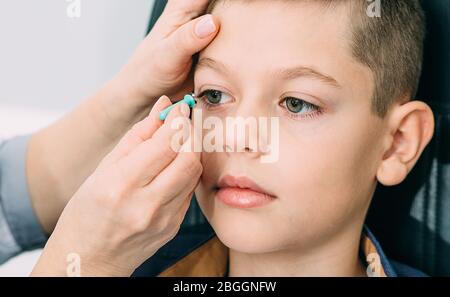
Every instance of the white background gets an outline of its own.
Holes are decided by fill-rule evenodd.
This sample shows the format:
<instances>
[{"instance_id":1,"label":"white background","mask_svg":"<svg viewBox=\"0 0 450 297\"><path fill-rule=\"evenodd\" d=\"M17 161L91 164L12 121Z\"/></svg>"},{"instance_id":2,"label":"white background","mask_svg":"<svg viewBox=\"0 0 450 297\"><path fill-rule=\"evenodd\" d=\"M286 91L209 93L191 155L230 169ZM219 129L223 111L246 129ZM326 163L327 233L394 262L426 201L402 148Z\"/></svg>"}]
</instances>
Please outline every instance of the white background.
<instances>
[{"instance_id":1,"label":"white background","mask_svg":"<svg viewBox=\"0 0 450 297\"><path fill-rule=\"evenodd\" d=\"M115 74L127 60L146 32L153 0L81 0L81 18L69 18L67 14L68 0L0 0L0 139L14 135L33 132L53 121L75 106L83 99L98 88ZM0 267L0 276L27 276L39 255L39 250L16 257Z\"/></svg>"}]
</instances>

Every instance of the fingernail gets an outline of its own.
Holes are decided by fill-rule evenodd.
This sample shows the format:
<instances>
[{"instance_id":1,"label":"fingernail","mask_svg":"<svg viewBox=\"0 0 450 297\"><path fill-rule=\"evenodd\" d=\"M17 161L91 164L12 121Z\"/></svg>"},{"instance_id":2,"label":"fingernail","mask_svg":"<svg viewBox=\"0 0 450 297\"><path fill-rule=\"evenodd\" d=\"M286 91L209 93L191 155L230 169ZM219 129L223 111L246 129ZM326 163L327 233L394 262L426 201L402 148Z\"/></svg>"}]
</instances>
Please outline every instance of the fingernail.
<instances>
[{"instance_id":1,"label":"fingernail","mask_svg":"<svg viewBox=\"0 0 450 297\"><path fill-rule=\"evenodd\" d=\"M216 31L216 26L211 15L207 15L198 21L195 27L195 34L200 38L205 38L207 37Z\"/></svg>"},{"instance_id":2,"label":"fingernail","mask_svg":"<svg viewBox=\"0 0 450 297\"><path fill-rule=\"evenodd\" d=\"M189 117L190 113L190 109L188 105L185 103L181 103L180 106L181 113L184 115L182 116Z\"/></svg>"}]
</instances>

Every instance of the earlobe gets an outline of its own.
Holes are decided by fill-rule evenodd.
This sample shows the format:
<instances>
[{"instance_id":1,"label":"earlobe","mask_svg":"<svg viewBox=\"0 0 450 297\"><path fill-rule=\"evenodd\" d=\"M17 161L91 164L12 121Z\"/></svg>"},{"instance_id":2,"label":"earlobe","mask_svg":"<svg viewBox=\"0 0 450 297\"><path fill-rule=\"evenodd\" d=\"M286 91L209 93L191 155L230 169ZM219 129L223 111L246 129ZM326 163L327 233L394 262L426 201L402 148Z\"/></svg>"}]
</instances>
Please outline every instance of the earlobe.
<instances>
[{"instance_id":1,"label":"earlobe","mask_svg":"<svg viewBox=\"0 0 450 297\"><path fill-rule=\"evenodd\" d=\"M378 169L377 176L377 180L382 184L386 186L393 186L398 184L402 182L408 173L408 169L406 165L400 160L395 156L392 156L387 159L382 161Z\"/></svg>"},{"instance_id":2,"label":"earlobe","mask_svg":"<svg viewBox=\"0 0 450 297\"><path fill-rule=\"evenodd\" d=\"M392 106L392 111L388 116L388 130L389 132L387 146L381 162L377 171L377 178L380 183L387 186L395 185L400 183L404 180L415 164L428 143L431 139L434 132L434 119L433 114L429 106L423 102L417 101L413 101L400 105Z\"/></svg>"}]
</instances>

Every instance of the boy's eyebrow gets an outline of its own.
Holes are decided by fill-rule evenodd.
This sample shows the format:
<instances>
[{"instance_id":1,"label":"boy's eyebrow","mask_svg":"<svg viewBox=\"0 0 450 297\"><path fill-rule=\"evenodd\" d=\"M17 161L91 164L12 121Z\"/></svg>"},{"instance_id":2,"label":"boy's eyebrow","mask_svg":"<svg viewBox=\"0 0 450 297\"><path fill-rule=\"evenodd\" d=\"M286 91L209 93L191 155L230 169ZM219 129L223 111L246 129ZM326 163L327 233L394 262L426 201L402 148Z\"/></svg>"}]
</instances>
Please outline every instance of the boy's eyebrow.
<instances>
[{"instance_id":1,"label":"boy's eyebrow","mask_svg":"<svg viewBox=\"0 0 450 297\"><path fill-rule=\"evenodd\" d=\"M322 73L310 67L302 66L296 67L276 70L274 74L280 77L285 80L292 80L299 77L308 77L319 80L328 84L334 87L341 88L340 84L332 77L328 75ZM223 63L207 57L202 57L198 62L196 67L199 68L205 67L210 68L225 75L231 75L227 67Z\"/></svg>"},{"instance_id":2,"label":"boy's eyebrow","mask_svg":"<svg viewBox=\"0 0 450 297\"><path fill-rule=\"evenodd\" d=\"M291 68L286 69L282 69L275 72L286 80L292 80L299 77L310 77L310 78L319 80L325 83L337 88L341 88L341 87L337 81L332 77L328 75L322 73L312 68L303 66L300 66Z\"/></svg>"}]
</instances>

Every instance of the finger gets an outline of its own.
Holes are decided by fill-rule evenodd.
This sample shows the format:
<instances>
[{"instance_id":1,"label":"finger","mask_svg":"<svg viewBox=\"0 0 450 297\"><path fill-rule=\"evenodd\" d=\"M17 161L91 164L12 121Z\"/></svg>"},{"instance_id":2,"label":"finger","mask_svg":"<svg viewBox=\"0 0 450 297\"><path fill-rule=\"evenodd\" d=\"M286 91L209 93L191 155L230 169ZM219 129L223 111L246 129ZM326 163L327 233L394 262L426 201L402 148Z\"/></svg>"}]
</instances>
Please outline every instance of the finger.
<instances>
[{"instance_id":1,"label":"finger","mask_svg":"<svg viewBox=\"0 0 450 297\"><path fill-rule=\"evenodd\" d=\"M155 132L162 126L164 122L160 120L160 113L166 108L172 104L171 100L166 96L162 96L155 104L152 109L148 117L143 121L135 125L135 133L131 136L136 139L136 145L141 143L152 137Z\"/></svg>"},{"instance_id":2,"label":"finger","mask_svg":"<svg viewBox=\"0 0 450 297\"><path fill-rule=\"evenodd\" d=\"M164 124L153 134L152 138L142 143L137 147L127 156L121 160L119 165L121 169L126 173L130 180L136 182L138 185L143 186L149 183L165 168L174 160L178 152L177 148L173 147L172 139L180 134L185 134L183 126L179 130L174 124L183 119L189 123L188 117L189 115L189 108L185 102L174 107L169 114Z\"/></svg>"},{"instance_id":3,"label":"finger","mask_svg":"<svg viewBox=\"0 0 450 297\"><path fill-rule=\"evenodd\" d=\"M134 125L132 129L122 138L111 153L107 157L108 162L112 161L116 161L121 158L127 155L129 152L148 139L152 137L152 135L164 124L159 118L160 112L172 104L170 100L167 96L161 96L158 100L153 107L149 115L143 120Z\"/></svg>"},{"instance_id":4,"label":"finger","mask_svg":"<svg viewBox=\"0 0 450 297\"><path fill-rule=\"evenodd\" d=\"M157 176L144 190L149 192L148 196L158 197L156 202L163 205L172 203L181 197L186 197L190 192L194 191L199 181L203 169L200 160L200 154L193 152L180 152L174 161ZM181 203L177 201L176 204Z\"/></svg>"},{"instance_id":5,"label":"finger","mask_svg":"<svg viewBox=\"0 0 450 297\"><path fill-rule=\"evenodd\" d=\"M167 4L162 14L156 23L151 33L151 34L160 39L165 38L173 32L179 27L197 17L201 15L205 12L209 2L208 0L170 0Z\"/></svg>"},{"instance_id":6,"label":"finger","mask_svg":"<svg viewBox=\"0 0 450 297\"><path fill-rule=\"evenodd\" d=\"M213 15L206 15L191 21L183 25L170 35L166 41L164 42L160 52L160 58L163 61L169 61L173 65L187 65L192 61L192 56L202 50L212 41L219 31L219 22Z\"/></svg>"},{"instance_id":7,"label":"finger","mask_svg":"<svg viewBox=\"0 0 450 297\"><path fill-rule=\"evenodd\" d=\"M194 191L192 191L186 196L185 197L183 201L182 199L182 203L181 206L178 211L175 215L175 218L178 218L179 222L183 222L189 208L192 201Z\"/></svg>"}]
</instances>

